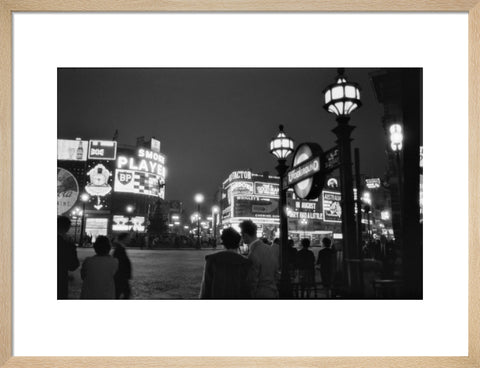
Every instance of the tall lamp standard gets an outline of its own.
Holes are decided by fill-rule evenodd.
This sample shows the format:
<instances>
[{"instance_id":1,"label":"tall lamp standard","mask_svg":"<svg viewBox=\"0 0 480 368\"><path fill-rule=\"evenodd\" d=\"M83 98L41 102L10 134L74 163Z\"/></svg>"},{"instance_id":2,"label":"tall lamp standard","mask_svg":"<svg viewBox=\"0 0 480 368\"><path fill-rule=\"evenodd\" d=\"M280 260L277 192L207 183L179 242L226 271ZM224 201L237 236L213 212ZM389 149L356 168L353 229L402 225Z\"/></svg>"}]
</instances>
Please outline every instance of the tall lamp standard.
<instances>
[{"instance_id":1,"label":"tall lamp standard","mask_svg":"<svg viewBox=\"0 0 480 368\"><path fill-rule=\"evenodd\" d=\"M87 193L83 193L80 197L81 200L83 204L82 205L82 212L81 227L80 242L80 246L83 246L83 239L85 231L85 215L86 217L85 211L85 207L87 202L89 201L90 197Z\"/></svg>"},{"instance_id":2,"label":"tall lamp standard","mask_svg":"<svg viewBox=\"0 0 480 368\"><path fill-rule=\"evenodd\" d=\"M403 146L403 135L402 126L399 124L392 124L390 127L390 136L391 148L395 155L396 163L396 168L398 176L399 199L400 217L400 231L402 235L395 234L395 238L402 244L403 228L403 178L401 164L400 156Z\"/></svg>"},{"instance_id":3,"label":"tall lamp standard","mask_svg":"<svg viewBox=\"0 0 480 368\"><path fill-rule=\"evenodd\" d=\"M352 296L360 296L362 291L361 278L361 266L359 262L360 254L357 244L355 223L352 168L351 151L351 134L355 127L348 124L350 119L350 114L355 110L361 106L359 86L356 83L348 82L344 76L344 68L339 68L336 82L330 85L324 90L325 100L325 105L323 106L328 112L336 115L337 126L332 131L336 136L340 159L340 179L342 203L342 229L345 258L347 262L347 283Z\"/></svg>"},{"instance_id":4,"label":"tall lamp standard","mask_svg":"<svg viewBox=\"0 0 480 368\"><path fill-rule=\"evenodd\" d=\"M399 124L392 124L390 127L390 139L392 151L394 152L395 156L397 169L399 190L400 199L400 203L402 203L403 197L403 179L402 175L401 168L400 154L403 147L403 135L402 126Z\"/></svg>"},{"instance_id":5,"label":"tall lamp standard","mask_svg":"<svg viewBox=\"0 0 480 368\"><path fill-rule=\"evenodd\" d=\"M293 140L286 136L283 130L283 125L280 125L278 135L270 141L270 153L274 155L277 158L278 162L276 169L280 178L279 183L279 207L280 229L280 257L281 267L280 290L279 289L280 298L292 298L292 291L288 267L288 260L287 256L288 252L288 222L286 210L286 196L287 188L284 188L284 178L287 168L286 159L293 151L294 144Z\"/></svg>"},{"instance_id":6,"label":"tall lamp standard","mask_svg":"<svg viewBox=\"0 0 480 368\"><path fill-rule=\"evenodd\" d=\"M216 205L212 207L212 215L213 229L214 243L214 247L216 247L217 241L217 224L216 217L218 216L220 208Z\"/></svg>"},{"instance_id":7,"label":"tall lamp standard","mask_svg":"<svg viewBox=\"0 0 480 368\"><path fill-rule=\"evenodd\" d=\"M197 204L197 210L198 214L197 221L197 249L199 249L201 248L200 237L200 204L204 201L204 197L203 194L199 193L195 195L194 199Z\"/></svg>"}]
</instances>

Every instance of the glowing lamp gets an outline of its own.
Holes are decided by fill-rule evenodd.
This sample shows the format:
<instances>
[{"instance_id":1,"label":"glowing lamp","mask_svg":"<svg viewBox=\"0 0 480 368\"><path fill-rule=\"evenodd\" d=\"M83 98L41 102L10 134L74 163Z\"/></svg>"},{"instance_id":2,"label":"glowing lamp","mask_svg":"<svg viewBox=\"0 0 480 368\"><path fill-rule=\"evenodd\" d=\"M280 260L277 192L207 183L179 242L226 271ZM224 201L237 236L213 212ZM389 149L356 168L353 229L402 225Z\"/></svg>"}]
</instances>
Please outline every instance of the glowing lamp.
<instances>
[{"instance_id":1,"label":"glowing lamp","mask_svg":"<svg viewBox=\"0 0 480 368\"><path fill-rule=\"evenodd\" d=\"M285 160L293 151L293 147L294 143L293 140L286 136L283 130L283 125L279 125L279 132L277 136L271 140L270 145L270 153L277 157L277 159L281 160Z\"/></svg>"}]
</instances>

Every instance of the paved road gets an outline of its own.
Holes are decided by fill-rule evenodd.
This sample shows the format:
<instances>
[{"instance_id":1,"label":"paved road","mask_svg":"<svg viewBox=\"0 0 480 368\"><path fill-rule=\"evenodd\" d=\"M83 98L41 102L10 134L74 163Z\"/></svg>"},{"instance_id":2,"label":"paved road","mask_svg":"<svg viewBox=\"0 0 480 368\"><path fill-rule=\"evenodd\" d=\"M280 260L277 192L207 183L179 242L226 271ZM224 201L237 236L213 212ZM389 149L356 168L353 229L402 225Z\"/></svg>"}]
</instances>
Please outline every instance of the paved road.
<instances>
[{"instance_id":1,"label":"paved road","mask_svg":"<svg viewBox=\"0 0 480 368\"><path fill-rule=\"evenodd\" d=\"M214 250L148 250L128 249L127 252L132 263L133 277L131 282L133 295L132 299L194 299L198 298L199 291L202 277L205 255L212 253ZM70 286L70 297L74 299L78 299L80 294L81 282L79 269L71 274L74 278ZM77 252L81 264L86 257L94 255L94 248L79 248Z\"/></svg>"},{"instance_id":2,"label":"paved road","mask_svg":"<svg viewBox=\"0 0 480 368\"><path fill-rule=\"evenodd\" d=\"M129 249L127 251L132 263L133 277L131 281L132 291L132 299L144 299L148 300L165 299L197 299L199 294L205 259L205 255L218 251L210 249L194 250L151 250ZM70 284L70 299L79 299L81 287L80 271L79 269L72 273L73 279ZM93 248L78 248L77 252L81 265L86 257L95 255ZM322 290L317 297L325 297ZM315 279L320 280L319 271ZM316 257L318 249L313 248Z\"/></svg>"}]
</instances>

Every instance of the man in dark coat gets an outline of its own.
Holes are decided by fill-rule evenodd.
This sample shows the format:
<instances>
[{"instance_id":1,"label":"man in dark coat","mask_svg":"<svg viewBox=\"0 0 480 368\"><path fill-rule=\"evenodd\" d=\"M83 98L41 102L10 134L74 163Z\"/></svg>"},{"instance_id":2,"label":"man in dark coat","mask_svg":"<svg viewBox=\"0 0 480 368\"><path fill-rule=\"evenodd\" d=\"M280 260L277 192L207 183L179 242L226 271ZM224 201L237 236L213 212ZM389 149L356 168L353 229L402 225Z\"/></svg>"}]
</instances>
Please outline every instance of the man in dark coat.
<instances>
[{"instance_id":1,"label":"man in dark coat","mask_svg":"<svg viewBox=\"0 0 480 368\"><path fill-rule=\"evenodd\" d=\"M335 252L331 248L331 240L326 237L322 239L322 243L324 247L319 251L317 261L317 265L320 265L320 272L323 286L327 289L327 296L329 296L331 288L333 282L335 267Z\"/></svg>"},{"instance_id":2,"label":"man in dark coat","mask_svg":"<svg viewBox=\"0 0 480 368\"><path fill-rule=\"evenodd\" d=\"M221 240L226 250L205 256L206 261L200 294L200 299L247 299L250 295L248 279L249 271L251 264L249 260L238 253L241 237L239 233L231 228L227 228L222 231Z\"/></svg>"},{"instance_id":3,"label":"man in dark coat","mask_svg":"<svg viewBox=\"0 0 480 368\"><path fill-rule=\"evenodd\" d=\"M129 233L121 233L117 239L118 241L114 243L115 249L113 253L113 257L117 259L119 264L117 273L115 275L115 286L116 300L121 298L126 299L130 299L131 291L129 281L132 275L131 267L131 263L127 255L126 251L125 246L127 246L129 241Z\"/></svg>"},{"instance_id":4,"label":"man in dark coat","mask_svg":"<svg viewBox=\"0 0 480 368\"><path fill-rule=\"evenodd\" d=\"M75 271L79 266L79 262L77 256L76 248L72 241L68 240L67 233L71 226L71 222L69 218L64 216L58 216L57 219L57 299L68 299L68 271Z\"/></svg>"},{"instance_id":5,"label":"man in dark coat","mask_svg":"<svg viewBox=\"0 0 480 368\"><path fill-rule=\"evenodd\" d=\"M298 271L299 280L300 286L300 296L301 298L305 297L309 298L311 289L315 287L315 257L313 252L307 248L311 247L310 246L310 239L306 238L301 240L302 249L296 253L296 267Z\"/></svg>"}]
</instances>

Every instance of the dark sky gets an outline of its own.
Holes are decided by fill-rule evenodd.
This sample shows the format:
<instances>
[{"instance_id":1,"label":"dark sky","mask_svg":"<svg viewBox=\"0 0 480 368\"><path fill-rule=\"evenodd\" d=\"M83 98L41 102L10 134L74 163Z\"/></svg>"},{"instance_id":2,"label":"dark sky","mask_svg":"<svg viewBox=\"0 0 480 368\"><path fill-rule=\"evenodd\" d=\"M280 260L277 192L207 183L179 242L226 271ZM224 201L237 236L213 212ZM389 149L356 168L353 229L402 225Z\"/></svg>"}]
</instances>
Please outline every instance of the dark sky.
<instances>
[{"instance_id":1,"label":"dark sky","mask_svg":"<svg viewBox=\"0 0 480 368\"><path fill-rule=\"evenodd\" d=\"M258 172L269 171L275 175L276 160L269 152L269 142L278 132L278 124L284 124L287 135L294 139L296 145L305 142L318 142L325 151L335 145L335 136L331 131L336 125L335 116L323 110L323 88L335 81L336 69L314 69L302 68L280 69L176 69L58 69L58 138L111 139L118 128L120 144L134 145L138 136L155 137L161 141L161 151L166 155L167 177L166 198L183 200L187 208L192 208L194 193L204 193L209 206L216 190L232 171L246 169ZM363 106L352 114L351 124L357 127L353 132L352 153L355 146L360 148L362 173L372 176L383 176L385 164L385 137L381 126L382 106L376 101L368 73L374 69L346 69L347 80L360 83Z\"/></svg>"}]
</instances>

